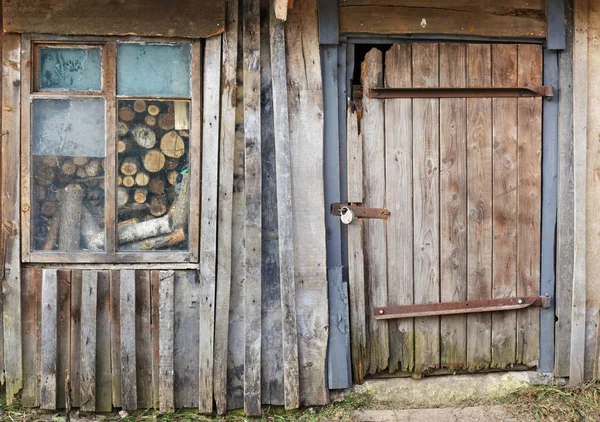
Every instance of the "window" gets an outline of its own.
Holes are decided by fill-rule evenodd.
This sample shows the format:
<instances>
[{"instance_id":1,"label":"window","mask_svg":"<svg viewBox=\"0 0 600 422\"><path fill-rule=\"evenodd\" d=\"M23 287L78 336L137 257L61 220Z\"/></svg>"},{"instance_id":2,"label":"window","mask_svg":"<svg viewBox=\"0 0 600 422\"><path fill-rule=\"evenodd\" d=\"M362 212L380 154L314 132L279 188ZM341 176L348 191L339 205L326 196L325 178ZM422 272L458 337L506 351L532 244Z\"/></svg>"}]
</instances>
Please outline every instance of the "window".
<instances>
[{"instance_id":1,"label":"window","mask_svg":"<svg viewBox=\"0 0 600 422\"><path fill-rule=\"evenodd\" d=\"M31 58L31 75L24 79L23 134L22 184L23 260L33 262L105 262L109 263L162 262L197 262L198 238L200 145L199 110L200 75L191 71L199 68L200 48L197 42L166 43L96 39L92 42L74 42L32 40L24 55Z\"/></svg>"}]
</instances>

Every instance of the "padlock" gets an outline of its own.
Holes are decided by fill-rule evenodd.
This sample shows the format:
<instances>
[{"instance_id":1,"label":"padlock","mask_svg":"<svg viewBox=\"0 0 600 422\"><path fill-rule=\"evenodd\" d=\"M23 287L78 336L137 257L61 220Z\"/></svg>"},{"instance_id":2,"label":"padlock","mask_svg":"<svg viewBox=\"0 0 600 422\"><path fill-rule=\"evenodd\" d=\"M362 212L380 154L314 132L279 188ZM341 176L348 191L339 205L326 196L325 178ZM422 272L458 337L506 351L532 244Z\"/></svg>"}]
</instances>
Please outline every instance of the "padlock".
<instances>
[{"instance_id":1,"label":"padlock","mask_svg":"<svg viewBox=\"0 0 600 422\"><path fill-rule=\"evenodd\" d=\"M347 225L351 223L352 222L354 218L354 214L350 208L345 206L340 209L340 218L342 223Z\"/></svg>"}]
</instances>

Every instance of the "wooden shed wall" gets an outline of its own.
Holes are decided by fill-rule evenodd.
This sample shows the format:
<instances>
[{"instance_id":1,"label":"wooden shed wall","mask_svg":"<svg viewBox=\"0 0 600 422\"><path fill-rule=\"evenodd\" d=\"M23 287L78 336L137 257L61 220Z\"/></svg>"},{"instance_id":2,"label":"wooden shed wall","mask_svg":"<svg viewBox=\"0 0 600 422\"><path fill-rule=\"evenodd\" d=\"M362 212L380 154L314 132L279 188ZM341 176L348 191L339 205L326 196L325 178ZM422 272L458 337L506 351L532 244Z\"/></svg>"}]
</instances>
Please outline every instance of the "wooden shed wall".
<instances>
[{"instance_id":1,"label":"wooden shed wall","mask_svg":"<svg viewBox=\"0 0 600 422\"><path fill-rule=\"evenodd\" d=\"M8 402L47 408L64 407L65 369L70 371L75 403L89 410L153 407L167 410L177 407L194 407L205 413L213 411L213 399L219 412L242 407L251 415L259 414L261 404L284 405L288 408L329 402L325 363L328 333L328 318L323 186L323 108L316 0L297 0L285 23L270 16L268 0L227 0L227 31L204 41L202 107L196 109L203 128L202 191L200 223L200 261L198 265L66 265L55 267L21 266L19 255L19 123L21 72L21 35L3 34L3 130L8 132L2 147L2 198L3 245L6 273L2 305L5 309L0 337Z\"/></svg>"}]
</instances>

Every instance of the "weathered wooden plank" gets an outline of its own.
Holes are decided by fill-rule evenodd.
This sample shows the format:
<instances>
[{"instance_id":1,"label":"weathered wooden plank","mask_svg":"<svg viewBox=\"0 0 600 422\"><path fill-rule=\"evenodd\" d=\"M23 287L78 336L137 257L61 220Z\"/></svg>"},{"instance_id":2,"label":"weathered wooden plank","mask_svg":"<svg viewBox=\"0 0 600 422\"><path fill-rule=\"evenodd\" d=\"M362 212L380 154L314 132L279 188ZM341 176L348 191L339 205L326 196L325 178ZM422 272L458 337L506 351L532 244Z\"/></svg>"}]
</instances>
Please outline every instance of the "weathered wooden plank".
<instances>
[{"instance_id":1,"label":"weathered wooden plank","mask_svg":"<svg viewBox=\"0 0 600 422\"><path fill-rule=\"evenodd\" d=\"M96 401L95 412L111 412L112 406L111 341L110 295L110 285L109 272L105 271L99 271L97 285L97 324L96 347Z\"/></svg>"},{"instance_id":2,"label":"weathered wooden plank","mask_svg":"<svg viewBox=\"0 0 600 422\"><path fill-rule=\"evenodd\" d=\"M200 243L200 283L203 299L200 306L199 385L199 412L206 413L211 413L213 409L213 361L214 337L205 333L214 333L214 310L216 273L218 178L219 113L221 62L221 37L214 37L206 41L204 58L203 137L201 228Z\"/></svg>"},{"instance_id":3,"label":"weathered wooden plank","mask_svg":"<svg viewBox=\"0 0 600 422\"><path fill-rule=\"evenodd\" d=\"M556 259L556 316L555 355L555 375L559 377L568 377L570 362L571 313L573 272L574 209L573 178L573 90L563 89L558 99L559 103L558 136L558 185ZM565 5L566 21L566 44L565 51L559 55L559 86L563 87L572 85L573 75L573 6L571 1Z\"/></svg>"},{"instance_id":4,"label":"weathered wooden plank","mask_svg":"<svg viewBox=\"0 0 600 422\"><path fill-rule=\"evenodd\" d=\"M150 271L151 289L151 319L152 341L152 373L153 409L159 409L160 405L159 385L160 379L160 370L159 366L160 358L159 347L160 337L159 314L159 278L160 271Z\"/></svg>"},{"instance_id":5,"label":"weathered wooden plank","mask_svg":"<svg viewBox=\"0 0 600 422\"><path fill-rule=\"evenodd\" d=\"M135 336L137 400L138 404L138 408L145 409L152 407L153 400L152 381L152 349L151 326L151 304L150 271L142 270L137 270L135 280Z\"/></svg>"},{"instance_id":6,"label":"weathered wooden plank","mask_svg":"<svg viewBox=\"0 0 600 422\"><path fill-rule=\"evenodd\" d=\"M412 99L394 99L385 101L385 205L393 216L387 223L387 271L388 277L387 306L404 305L413 304L413 199L413 181L412 166L413 162L412 107ZM399 370L408 372L412 371L414 364L414 319L389 321L389 373ZM395 44L386 54L385 87L412 87L411 57L412 47L408 44ZM362 193L362 183L360 187Z\"/></svg>"},{"instance_id":7,"label":"weathered wooden plank","mask_svg":"<svg viewBox=\"0 0 600 422\"><path fill-rule=\"evenodd\" d=\"M174 346L174 271L161 271L159 285L159 314L160 338L159 342L160 364L160 379L159 383L160 409L161 412L170 413L174 412L174 356L173 352Z\"/></svg>"},{"instance_id":8,"label":"weathered wooden plank","mask_svg":"<svg viewBox=\"0 0 600 422\"><path fill-rule=\"evenodd\" d=\"M121 379L121 326L120 321L121 317L120 308L120 271L114 270L109 272L110 294L110 323L111 339L110 343L111 351L111 367L112 401L113 406L119 408L122 406L121 397Z\"/></svg>"},{"instance_id":9,"label":"weathered wooden plank","mask_svg":"<svg viewBox=\"0 0 600 422\"><path fill-rule=\"evenodd\" d=\"M492 116L491 99L480 99L468 98L467 103L467 170L467 236L468 240L467 261L467 299L484 299L491 298L492 236ZM491 315L487 313L467 315L467 361L470 371L488 367L491 361ZM467 49L467 87L487 86L491 85L491 46L482 44L468 44Z\"/></svg>"},{"instance_id":10,"label":"weathered wooden plank","mask_svg":"<svg viewBox=\"0 0 600 422\"><path fill-rule=\"evenodd\" d=\"M493 164L493 205L492 286L492 298L512 297L516 296L517 210L517 163L517 99L495 98L492 102L493 126ZM492 368L508 368L514 363L516 348L516 311L492 313L492 341L491 346ZM492 49L492 87L517 87L517 46L513 44L493 44Z\"/></svg>"},{"instance_id":11,"label":"weathered wooden plank","mask_svg":"<svg viewBox=\"0 0 600 422\"><path fill-rule=\"evenodd\" d=\"M539 294L540 269L541 205L541 98L518 99L518 186L517 267L517 294L530 295ZM517 312L517 361L528 366L537 366L539 357L539 308L525 310ZM542 46L519 44L518 49L518 83L524 85L542 85Z\"/></svg>"},{"instance_id":12,"label":"weathered wooden plank","mask_svg":"<svg viewBox=\"0 0 600 422\"><path fill-rule=\"evenodd\" d=\"M66 270L58 270L57 277L58 281L57 306L57 337L56 388L56 400L58 408L66 408L66 371L70 369L70 337L71 333L70 324L71 320L70 316L71 306L71 279L72 271Z\"/></svg>"},{"instance_id":13,"label":"weathered wooden plank","mask_svg":"<svg viewBox=\"0 0 600 422\"><path fill-rule=\"evenodd\" d=\"M198 348L200 343L200 338L203 334L200 327L199 310L202 296L196 271L176 271L174 279L174 394L174 403L176 408L197 408L199 396L199 382L198 378L199 356Z\"/></svg>"},{"instance_id":14,"label":"weathered wooden plank","mask_svg":"<svg viewBox=\"0 0 600 422\"><path fill-rule=\"evenodd\" d=\"M353 382L363 384L367 369L367 344L364 273L364 261L362 231L362 224L360 220L354 224L348 225L349 284L352 360ZM363 203L363 173L362 136L359 132L357 112L348 107L347 118L347 142L348 164L348 202Z\"/></svg>"},{"instance_id":15,"label":"weathered wooden plank","mask_svg":"<svg viewBox=\"0 0 600 422\"><path fill-rule=\"evenodd\" d=\"M414 265L414 300L415 304L440 302L439 261L439 99L413 99L413 173ZM423 374L425 370L438 367L440 360L439 340L440 336L439 317L415 318L415 363L414 372L418 375ZM414 44L412 50L413 87L438 87L438 70L439 49L437 44Z\"/></svg>"},{"instance_id":16,"label":"weathered wooden plank","mask_svg":"<svg viewBox=\"0 0 600 422\"><path fill-rule=\"evenodd\" d=\"M245 330L244 401L244 410L248 416L259 416L261 412L261 265L262 258L261 207L261 159L260 66L260 13L259 0L244 1L243 7L244 101L244 127L246 152L245 160L246 236L245 270L246 274L244 286Z\"/></svg>"},{"instance_id":17,"label":"weathered wooden plank","mask_svg":"<svg viewBox=\"0 0 600 422\"><path fill-rule=\"evenodd\" d=\"M19 177L28 177L28 175L20 175L19 167L14 164L20 162L19 151L21 78L21 71L28 72L28 68L21 69L21 37L14 34L2 35L2 132L7 134L3 139L1 148L2 166L0 166L2 193L2 223L3 227L2 244L2 251L4 267L3 296L3 354L4 372L3 379L6 384L6 402L9 406L15 403L23 386L21 307L21 297L20 218L20 194Z\"/></svg>"},{"instance_id":18,"label":"weathered wooden plank","mask_svg":"<svg viewBox=\"0 0 600 422\"><path fill-rule=\"evenodd\" d=\"M546 36L545 1L537 0L524 7L522 3L515 0L501 3L490 0L474 2L467 0L452 1L448 0L443 1L395 0L391 1L381 0L354 0L340 2L339 13L340 33L403 34L439 34L477 36L540 38Z\"/></svg>"},{"instance_id":19,"label":"weathered wooden plank","mask_svg":"<svg viewBox=\"0 0 600 422\"><path fill-rule=\"evenodd\" d=\"M227 30L223 35L222 60L222 77L223 81L221 103L221 131L220 140L218 222L217 258L215 328L214 363L214 397L218 414L225 414L227 407L227 374L230 296L232 276L232 243L234 168L236 107L237 87L236 79L238 47L238 23L239 7L238 0L227 0Z\"/></svg>"},{"instance_id":20,"label":"weathered wooden plank","mask_svg":"<svg viewBox=\"0 0 600 422\"><path fill-rule=\"evenodd\" d=\"M62 0L32 0L25 2L3 4L3 24L7 32L24 33L28 32L85 35L129 35L134 34L140 36L170 36L194 38L205 38L224 31L225 0L216 0L210 3L200 3L188 0L179 3L177 8L173 8L170 4L155 0L148 1L136 0L123 4L114 4L109 1L82 1L75 3ZM102 20L97 18L103 16Z\"/></svg>"},{"instance_id":21,"label":"weathered wooden plank","mask_svg":"<svg viewBox=\"0 0 600 422\"><path fill-rule=\"evenodd\" d=\"M282 322L283 370L284 394L285 409L299 408L299 386L298 345L294 270L293 229L292 217L293 211L292 196L291 152L289 132L286 61L285 52L285 32L283 23L275 19L272 11L270 17L270 38L274 120L277 202L277 212L279 235L279 278L281 302Z\"/></svg>"},{"instance_id":22,"label":"weathered wooden plank","mask_svg":"<svg viewBox=\"0 0 600 422\"><path fill-rule=\"evenodd\" d=\"M81 321L82 299L82 271L73 270L71 280L71 310L70 315L71 319L70 324L70 373L72 393L72 403L73 407L81 407L81 401L80 375L81 367Z\"/></svg>"},{"instance_id":23,"label":"weathered wooden plank","mask_svg":"<svg viewBox=\"0 0 600 422\"><path fill-rule=\"evenodd\" d=\"M292 202L295 208L311 209L310 213L293 213L293 223L297 318L299 343L300 395L301 405L311 405L326 404L329 399L326 378L326 358L328 334L328 318L326 256L325 207L323 195L323 141L324 137L323 118L323 100L317 10L317 0L295 0L294 8L289 10L286 25L286 59L288 79L288 107L292 164Z\"/></svg>"},{"instance_id":24,"label":"weathered wooden plank","mask_svg":"<svg viewBox=\"0 0 600 422\"><path fill-rule=\"evenodd\" d=\"M56 409L56 397L57 333L57 295L58 287L56 270L43 270L42 290L41 294L42 298L41 318L42 322L41 353L40 394L40 408L52 410Z\"/></svg>"},{"instance_id":25,"label":"weathered wooden plank","mask_svg":"<svg viewBox=\"0 0 600 422\"><path fill-rule=\"evenodd\" d=\"M285 21L287 18L288 0L273 0L272 9L277 19L279 19Z\"/></svg>"},{"instance_id":26,"label":"weathered wooden plank","mask_svg":"<svg viewBox=\"0 0 600 422\"><path fill-rule=\"evenodd\" d=\"M364 94L362 104L361 132L363 139L364 207L382 207L385 203L385 160L384 113L383 102L369 97L368 92L372 87L383 86L383 71L382 52L376 48L368 52L362 65L361 78ZM385 247L386 232L385 225L382 221L368 220L363 223L364 233L365 279L366 290L367 324L369 328L368 347L368 356L369 362L368 371L371 375L387 368L389 357L389 345L388 326L377 321L368 310L387 302L387 275Z\"/></svg>"},{"instance_id":27,"label":"weathered wooden plank","mask_svg":"<svg viewBox=\"0 0 600 422\"><path fill-rule=\"evenodd\" d=\"M440 268L441 302L463 301L467 299L467 233L466 229L467 171L466 153L467 149L466 129L466 99L446 99L440 99L440 254ZM465 315L441 316L441 366L451 368L464 368L466 363L466 345L467 339ZM440 85L447 87L466 87L466 46L459 44L440 44Z\"/></svg>"},{"instance_id":28,"label":"weathered wooden plank","mask_svg":"<svg viewBox=\"0 0 600 422\"><path fill-rule=\"evenodd\" d=\"M39 379L38 364L40 357L38 351L38 337L37 328L41 310L38 306L38 297L42 294L38 289L40 280L42 277L42 270L39 268L24 268L22 278L22 316L23 332L22 336L23 346L23 382L22 405L25 407L38 407Z\"/></svg>"},{"instance_id":29,"label":"weathered wooden plank","mask_svg":"<svg viewBox=\"0 0 600 422\"><path fill-rule=\"evenodd\" d=\"M81 315L81 379L80 387L81 409L85 411L96 411L96 348L98 289L98 270L82 271L81 298L81 309L85 311Z\"/></svg>"},{"instance_id":30,"label":"weathered wooden plank","mask_svg":"<svg viewBox=\"0 0 600 422\"><path fill-rule=\"evenodd\" d=\"M121 381L121 407L125 410L136 410L138 406L137 396L136 355L136 323L135 319L136 297L135 291L136 289L135 270L122 270L119 275L120 279L120 343Z\"/></svg>"},{"instance_id":31,"label":"weathered wooden plank","mask_svg":"<svg viewBox=\"0 0 600 422\"><path fill-rule=\"evenodd\" d=\"M260 0L260 82L261 90L260 94L261 162L261 237L261 280L261 400L261 404L284 405L283 372L282 313L280 288L278 212L277 205L277 190L276 175L274 114L270 46L270 30L269 13L271 9L270 0Z\"/></svg>"}]
</instances>

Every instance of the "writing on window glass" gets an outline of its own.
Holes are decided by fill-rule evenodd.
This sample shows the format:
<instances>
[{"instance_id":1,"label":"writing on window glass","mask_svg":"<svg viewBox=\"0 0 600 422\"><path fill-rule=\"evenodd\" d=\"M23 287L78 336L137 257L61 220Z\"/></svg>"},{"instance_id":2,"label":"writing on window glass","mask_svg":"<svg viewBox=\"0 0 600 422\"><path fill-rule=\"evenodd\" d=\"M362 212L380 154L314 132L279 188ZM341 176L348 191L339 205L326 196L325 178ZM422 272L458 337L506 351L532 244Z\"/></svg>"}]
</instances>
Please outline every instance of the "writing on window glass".
<instances>
[{"instance_id":1,"label":"writing on window glass","mask_svg":"<svg viewBox=\"0 0 600 422\"><path fill-rule=\"evenodd\" d=\"M100 48L52 48L40 48L39 55L40 53L39 62L40 66L39 77L39 86L40 90L53 91L67 90L78 91L101 91L101 59Z\"/></svg>"}]
</instances>

